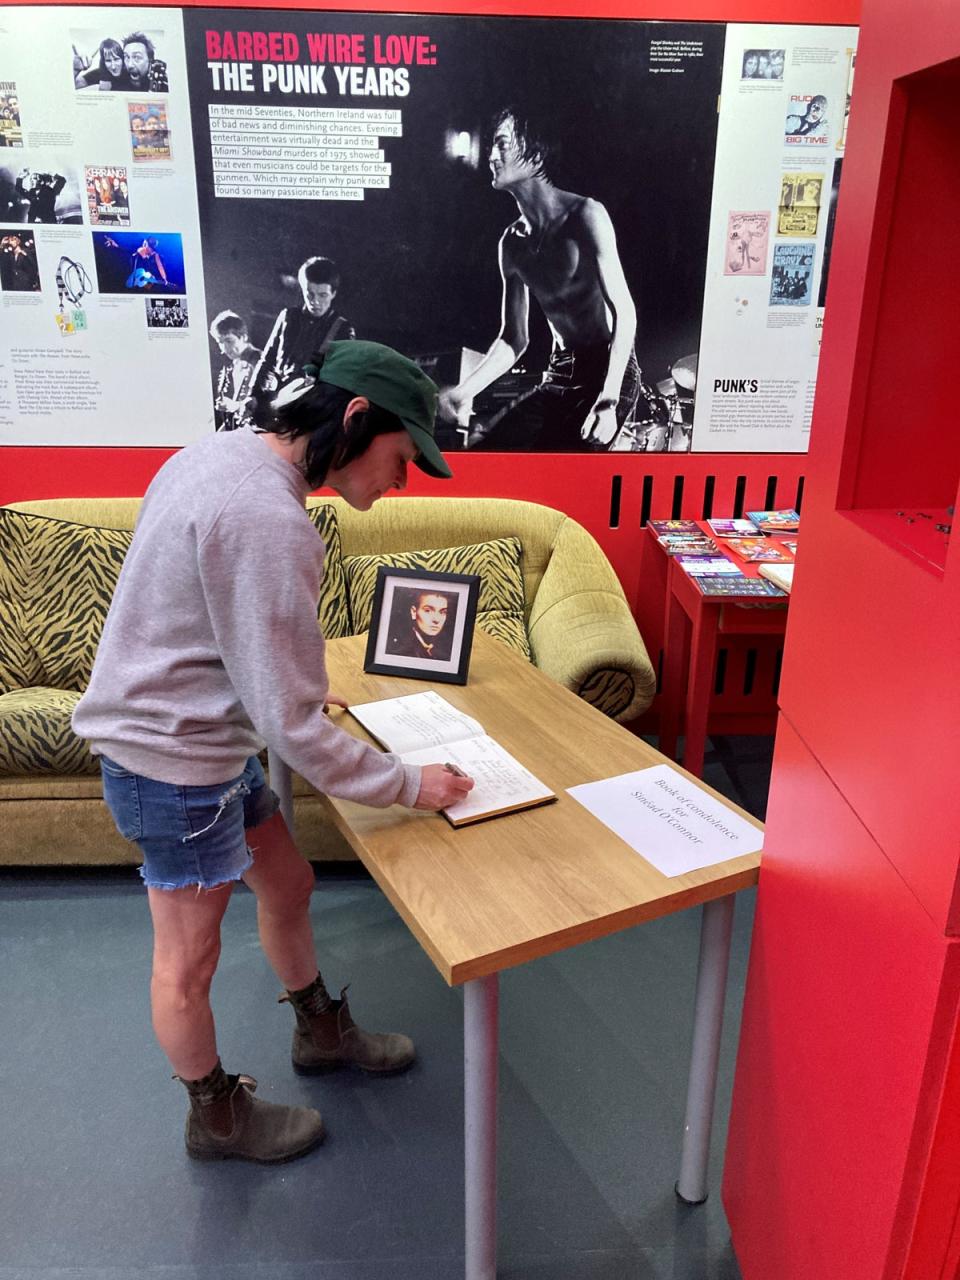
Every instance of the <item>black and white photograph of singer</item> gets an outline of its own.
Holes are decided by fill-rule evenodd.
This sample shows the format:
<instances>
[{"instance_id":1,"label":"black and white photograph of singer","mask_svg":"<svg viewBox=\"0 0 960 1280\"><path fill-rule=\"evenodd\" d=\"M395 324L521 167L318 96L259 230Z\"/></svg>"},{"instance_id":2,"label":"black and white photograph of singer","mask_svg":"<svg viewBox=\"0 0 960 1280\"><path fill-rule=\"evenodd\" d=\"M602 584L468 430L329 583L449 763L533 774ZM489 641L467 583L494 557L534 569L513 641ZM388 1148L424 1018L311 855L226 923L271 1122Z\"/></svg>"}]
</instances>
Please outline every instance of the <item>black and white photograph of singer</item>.
<instances>
[{"instance_id":1,"label":"black and white photograph of singer","mask_svg":"<svg viewBox=\"0 0 960 1280\"><path fill-rule=\"evenodd\" d=\"M513 197L520 214L503 232L498 249L502 289L501 330L479 364L458 385L442 389L438 408L442 419L468 429L466 447L497 450L566 451L609 449L636 406L640 387L640 372L634 350L636 310L620 259L614 226L605 206L598 200L556 187L550 176L551 144L544 129L523 112L511 106L497 115L489 158L492 187ZM513 368L528 346L530 293L540 305L552 334L552 351L542 383L524 393L485 422L471 423L474 397Z\"/></svg>"},{"instance_id":2,"label":"black and white photograph of singer","mask_svg":"<svg viewBox=\"0 0 960 1280\"><path fill-rule=\"evenodd\" d=\"M414 590L406 592L397 591L391 615L386 651L390 654L439 662L450 662L458 599L442 592Z\"/></svg>"},{"instance_id":3,"label":"black and white photograph of singer","mask_svg":"<svg viewBox=\"0 0 960 1280\"><path fill-rule=\"evenodd\" d=\"M266 352L280 307L305 326L315 321L294 275L296 264L321 255L342 275L346 315L358 334L407 352L443 391L439 437L447 451L556 454L685 450L690 448L711 225L713 178L726 31L722 24L436 15L430 33L441 51L435 66L414 68L408 97L380 104L386 113L368 150L390 168L358 199L216 199L207 117L196 105L216 105L205 54L206 11L185 10L208 320L225 307L246 317L252 343ZM327 14L342 33L362 33L370 48L383 23L377 14ZM666 75L658 59L663 42L677 39L696 52ZM326 326L343 301L337 281L311 281L330 308L317 322ZM306 49L312 20L307 11L287 10L285 22ZM422 18L396 13L390 25L404 34L422 30ZM272 110L269 94L257 87L249 102ZM273 394L259 377L255 391ZM295 105L316 106L307 94Z\"/></svg>"}]
</instances>

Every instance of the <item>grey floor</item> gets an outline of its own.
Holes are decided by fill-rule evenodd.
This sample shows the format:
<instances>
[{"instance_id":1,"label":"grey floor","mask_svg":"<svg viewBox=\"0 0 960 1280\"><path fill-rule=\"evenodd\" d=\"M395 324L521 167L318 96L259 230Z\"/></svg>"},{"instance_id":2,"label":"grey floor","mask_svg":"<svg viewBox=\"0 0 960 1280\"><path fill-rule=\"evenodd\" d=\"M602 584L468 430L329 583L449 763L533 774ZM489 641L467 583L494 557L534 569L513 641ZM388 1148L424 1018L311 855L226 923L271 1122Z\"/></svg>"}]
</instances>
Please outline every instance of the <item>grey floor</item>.
<instances>
[{"instance_id":1,"label":"grey floor","mask_svg":"<svg viewBox=\"0 0 960 1280\"><path fill-rule=\"evenodd\" d=\"M277 985L257 946L253 896L237 890L225 918L223 959L213 990L224 1066L257 1076L262 1097L319 1106L330 1134L322 1147L299 1162L273 1167L189 1161L181 1143L186 1098L152 1039L148 1013L149 921L136 871L81 873L4 871L0 888L0 1280L455 1280L463 1275L462 998L447 988L375 885L362 872L319 868L314 918L328 984L350 982L353 1011L370 1027L403 1029L416 1038L421 1060L406 1076L376 1080L345 1073L313 1080L294 1076L288 1063L292 1013L276 1003ZM499 1277L503 1280L740 1280L718 1191L753 908L751 892L738 896L708 1203L687 1208L674 1195L684 1104L699 930L697 909L507 972L501 979ZM762 818L769 775L771 739L727 738L713 743L706 780Z\"/></svg>"}]
</instances>

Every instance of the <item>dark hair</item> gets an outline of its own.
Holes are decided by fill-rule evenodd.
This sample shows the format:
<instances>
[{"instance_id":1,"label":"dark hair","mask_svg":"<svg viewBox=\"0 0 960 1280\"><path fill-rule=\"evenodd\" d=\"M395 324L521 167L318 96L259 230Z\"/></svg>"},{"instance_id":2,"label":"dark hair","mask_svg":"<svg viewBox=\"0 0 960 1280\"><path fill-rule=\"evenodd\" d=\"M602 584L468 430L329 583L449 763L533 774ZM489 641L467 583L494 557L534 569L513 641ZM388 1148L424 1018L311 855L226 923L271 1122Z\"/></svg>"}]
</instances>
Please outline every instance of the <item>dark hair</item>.
<instances>
[{"instance_id":1,"label":"dark hair","mask_svg":"<svg viewBox=\"0 0 960 1280\"><path fill-rule=\"evenodd\" d=\"M414 610L420 607L420 603L423 598L427 596L431 596L438 597L444 600L449 608L451 593L440 589L417 588L408 590L409 600L409 607Z\"/></svg>"},{"instance_id":2,"label":"dark hair","mask_svg":"<svg viewBox=\"0 0 960 1280\"><path fill-rule=\"evenodd\" d=\"M508 119L512 121L519 154L523 160L537 164L536 175L552 182L550 170L551 162L555 165L560 150L558 141L550 132L546 123L514 105L506 105L496 113L493 119L492 134Z\"/></svg>"},{"instance_id":3,"label":"dark hair","mask_svg":"<svg viewBox=\"0 0 960 1280\"><path fill-rule=\"evenodd\" d=\"M143 32L135 31L125 37L122 43L124 51L128 45L134 43L140 43L144 45L148 58L151 63L154 61L155 53L155 48L151 40Z\"/></svg>"},{"instance_id":4,"label":"dark hair","mask_svg":"<svg viewBox=\"0 0 960 1280\"><path fill-rule=\"evenodd\" d=\"M218 339L227 335L248 336L248 326L241 316L230 310L223 310L211 322L209 331L211 335Z\"/></svg>"},{"instance_id":5,"label":"dark hair","mask_svg":"<svg viewBox=\"0 0 960 1280\"><path fill-rule=\"evenodd\" d=\"M376 436L405 430L402 421L395 415L373 404L365 412L354 412L344 429L344 414L355 393L318 381L312 389L284 408L275 411L269 402L258 405L253 417L258 430L292 440L308 435L309 439L304 460L304 475L311 490L320 487L331 469L341 467L365 453Z\"/></svg>"},{"instance_id":6,"label":"dark hair","mask_svg":"<svg viewBox=\"0 0 960 1280\"><path fill-rule=\"evenodd\" d=\"M340 287L340 273L334 262L326 257L314 256L302 263L298 271L298 281L303 289L306 283L323 284L329 284L335 293Z\"/></svg>"},{"instance_id":7,"label":"dark hair","mask_svg":"<svg viewBox=\"0 0 960 1280\"><path fill-rule=\"evenodd\" d=\"M106 71L106 65L104 59L105 52L109 49L115 50L118 56L122 59L123 49L122 45L116 40L111 38L107 38L100 42L99 53L100 68Z\"/></svg>"},{"instance_id":8,"label":"dark hair","mask_svg":"<svg viewBox=\"0 0 960 1280\"><path fill-rule=\"evenodd\" d=\"M455 612L457 600L456 593L441 589L433 589L421 587L406 588L398 586L394 595L393 611L398 617L401 622L406 622L409 617L411 611L415 612L419 607L423 597L430 596L440 597L446 602L449 616Z\"/></svg>"}]
</instances>

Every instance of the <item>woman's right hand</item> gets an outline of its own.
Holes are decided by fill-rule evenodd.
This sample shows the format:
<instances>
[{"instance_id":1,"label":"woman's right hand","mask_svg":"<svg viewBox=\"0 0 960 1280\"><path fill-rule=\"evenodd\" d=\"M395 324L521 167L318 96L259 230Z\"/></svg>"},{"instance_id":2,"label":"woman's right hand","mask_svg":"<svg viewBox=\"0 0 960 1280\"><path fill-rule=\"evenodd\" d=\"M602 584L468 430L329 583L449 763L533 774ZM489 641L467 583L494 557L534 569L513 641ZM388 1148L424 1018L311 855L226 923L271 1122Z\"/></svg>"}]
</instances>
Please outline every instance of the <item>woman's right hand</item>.
<instances>
[{"instance_id":1,"label":"woman's right hand","mask_svg":"<svg viewBox=\"0 0 960 1280\"><path fill-rule=\"evenodd\" d=\"M414 808L425 810L439 810L447 807L464 798L474 786L474 780L466 776L453 773L441 764L432 764L421 767L421 784Z\"/></svg>"}]
</instances>

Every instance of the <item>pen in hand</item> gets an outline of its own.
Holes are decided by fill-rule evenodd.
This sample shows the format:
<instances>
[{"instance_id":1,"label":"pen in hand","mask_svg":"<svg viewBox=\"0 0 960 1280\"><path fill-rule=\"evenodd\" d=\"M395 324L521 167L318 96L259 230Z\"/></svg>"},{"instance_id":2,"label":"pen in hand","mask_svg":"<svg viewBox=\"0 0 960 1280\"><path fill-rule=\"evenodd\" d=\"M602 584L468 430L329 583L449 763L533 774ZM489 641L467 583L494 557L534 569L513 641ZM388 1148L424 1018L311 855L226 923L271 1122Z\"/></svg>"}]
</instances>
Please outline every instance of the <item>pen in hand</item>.
<instances>
[{"instance_id":1,"label":"pen in hand","mask_svg":"<svg viewBox=\"0 0 960 1280\"><path fill-rule=\"evenodd\" d=\"M419 809L443 810L465 797L474 787L474 780L454 764L437 761L421 767L421 784L417 799L413 807Z\"/></svg>"}]
</instances>

